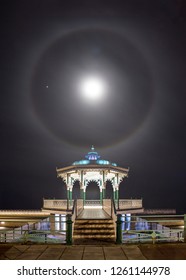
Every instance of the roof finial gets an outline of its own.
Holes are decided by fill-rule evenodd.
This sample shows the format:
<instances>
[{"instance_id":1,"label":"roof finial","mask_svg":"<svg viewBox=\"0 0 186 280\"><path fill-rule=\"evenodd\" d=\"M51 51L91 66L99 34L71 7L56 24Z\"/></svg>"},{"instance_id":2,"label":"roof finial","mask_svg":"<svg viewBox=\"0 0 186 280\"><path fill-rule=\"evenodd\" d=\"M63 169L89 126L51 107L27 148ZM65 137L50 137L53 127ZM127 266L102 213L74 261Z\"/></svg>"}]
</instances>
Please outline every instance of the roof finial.
<instances>
[{"instance_id":1,"label":"roof finial","mask_svg":"<svg viewBox=\"0 0 186 280\"><path fill-rule=\"evenodd\" d=\"M94 146L92 144L91 150L94 151Z\"/></svg>"}]
</instances>

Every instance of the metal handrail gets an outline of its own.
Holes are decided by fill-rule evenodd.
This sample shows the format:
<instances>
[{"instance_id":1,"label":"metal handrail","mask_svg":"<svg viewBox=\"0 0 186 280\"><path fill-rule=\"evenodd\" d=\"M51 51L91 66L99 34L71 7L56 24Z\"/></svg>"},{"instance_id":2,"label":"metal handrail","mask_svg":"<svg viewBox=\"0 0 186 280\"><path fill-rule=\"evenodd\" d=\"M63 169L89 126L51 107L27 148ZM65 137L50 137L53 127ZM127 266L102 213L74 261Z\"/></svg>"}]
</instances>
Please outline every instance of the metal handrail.
<instances>
[{"instance_id":1,"label":"metal handrail","mask_svg":"<svg viewBox=\"0 0 186 280\"><path fill-rule=\"evenodd\" d=\"M72 235L73 237L74 228L75 220L77 217L77 200L74 200L72 211Z\"/></svg>"},{"instance_id":2,"label":"metal handrail","mask_svg":"<svg viewBox=\"0 0 186 280\"><path fill-rule=\"evenodd\" d=\"M113 221L115 225L114 227L115 231L115 238L116 236L116 228L117 216L117 212L114 199L111 199L111 216Z\"/></svg>"},{"instance_id":3,"label":"metal handrail","mask_svg":"<svg viewBox=\"0 0 186 280\"><path fill-rule=\"evenodd\" d=\"M140 216L132 216L128 219L123 216L123 220L121 220L122 234L122 238L123 242L150 242L148 241L155 242L167 241L168 242L175 241L179 242L184 240L184 218L183 220L184 215L146 215ZM179 226L177 228L172 228L173 223ZM183 228L179 228L180 224Z\"/></svg>"},{"instance_id":4,"label":"metal handrail","mask_svg":"<svg viewBox=\"0 0 186 280\"><path fill-rule=\"evenodd\" d=\"M169 229L165 230L122 230L122 237L123 243L142 242L149 242L149 241L154 243L157 242L162 242L160 241L169 242L174 241L181 242L179 241L183 242L184 240L183 234L183 230L174 229L168 230Z\"/></svg>"},{"instance_id":5,"label":"metal handrail","mask_svg":"<svg viewBox=\"0 0 186 280\"><path fill-rule=\"evenodd\" d=\"M115 202L113 198L111 200L111 205L113 208L115 216L116 214L117 216L117 212Z\"/></svg>"},{"instance_id":6,"label":"metal handrail","mask_svg":"<svg viewBox=\"0 0 186 280\"><path fill-rule=\"evenodd\" d=\"M75 214L77 211L77 200L74 200L73 206L72 209L72 215L76 215Z\"/></svg>"},{"instance_id":7,"label":"metal handrail","mask_svg":"<svg viewBox=\"0 0 186 280\"><path fill-rule=\"evenodd\" d=\"M47 229L35 229L36 226L37 228L37 223L33 224L27 224L24 226L17 228L8 229L0 231L0 243L20 242L22 243L31 242L38 243L36 242L43 243L56 243L60 242L61 243L65 243L66 237L66 230L64 229L57 230ZM59 222L66 224L66 221L62 222ZM41 224L43 222L39 222L38 225L39 223ZM43 223L45 223L44 220Z\"/></svg>"}]
</instances>

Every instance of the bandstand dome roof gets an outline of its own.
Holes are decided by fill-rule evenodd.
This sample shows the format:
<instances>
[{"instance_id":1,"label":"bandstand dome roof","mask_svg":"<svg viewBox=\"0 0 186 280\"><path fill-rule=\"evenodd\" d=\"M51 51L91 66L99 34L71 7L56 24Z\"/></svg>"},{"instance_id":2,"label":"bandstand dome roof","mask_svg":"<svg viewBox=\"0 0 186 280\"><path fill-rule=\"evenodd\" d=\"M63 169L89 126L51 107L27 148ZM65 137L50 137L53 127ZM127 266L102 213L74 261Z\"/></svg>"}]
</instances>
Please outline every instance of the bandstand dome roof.
<instances>
[{"instance_id":1,"label":"bandstand dome roof","mask_svg":"<svg viewBox=\"0 0 186 280\"><path fill-rule=\"evenodd\" d=\"M91 148L91 152L90 150L86 156L85 154L85 159L84 159L77 161L76 161L71 164L76 166L79 165L87 165L91 164L98 165L108 165L117 166L117 164L115 163L113 163L107 160L101 159L100 160L100 156L95 150L93 145Z\"/></svg>"}]
</instances>

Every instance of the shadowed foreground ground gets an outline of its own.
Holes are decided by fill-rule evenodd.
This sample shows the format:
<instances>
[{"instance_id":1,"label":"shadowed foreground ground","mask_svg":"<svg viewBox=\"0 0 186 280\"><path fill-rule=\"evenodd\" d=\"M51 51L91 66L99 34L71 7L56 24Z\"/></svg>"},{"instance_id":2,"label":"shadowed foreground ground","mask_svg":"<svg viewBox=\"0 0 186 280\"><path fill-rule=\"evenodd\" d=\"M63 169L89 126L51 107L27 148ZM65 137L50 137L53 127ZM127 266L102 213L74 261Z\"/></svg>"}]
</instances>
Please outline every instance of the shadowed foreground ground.
<instances>
[{"instance_id":1,"label":"shadowed foreground ground","mask_svg":"<svg viewBox=\"0 0 186 280\"><path fill-rule=\"evenodd\" d=\"M4 244L0 244L0 260L66 260L127 260L141 260L145 259L150 260L186 260L186 243L170 243L168 244L154 244L126 245L74 245L70 246L64 245L36 245Z\"/></svg>"}]
</instances>

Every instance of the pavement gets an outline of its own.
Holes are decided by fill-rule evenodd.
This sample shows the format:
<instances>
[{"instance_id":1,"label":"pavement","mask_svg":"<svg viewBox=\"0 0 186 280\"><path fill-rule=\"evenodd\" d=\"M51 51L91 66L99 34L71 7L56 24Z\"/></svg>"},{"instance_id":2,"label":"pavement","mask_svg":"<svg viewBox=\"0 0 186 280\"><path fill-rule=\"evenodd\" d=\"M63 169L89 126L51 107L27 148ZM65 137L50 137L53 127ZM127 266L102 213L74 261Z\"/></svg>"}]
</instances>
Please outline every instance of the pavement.
<instances>
[{"instance_id":1,"label":"pavement","mask_svg":"<svg viewBox=\"0 0 186 280\"><path fill-rule=\"evenodd\" d=\"M132 244L118 245L114 244L110 245L71 245L71 246L60 244L62 245L38 245L28 244L24 245L18 244L0 244L0 260L186 260L186 243L167 243L165 244Z\"/></svg>"}]
</instances>

